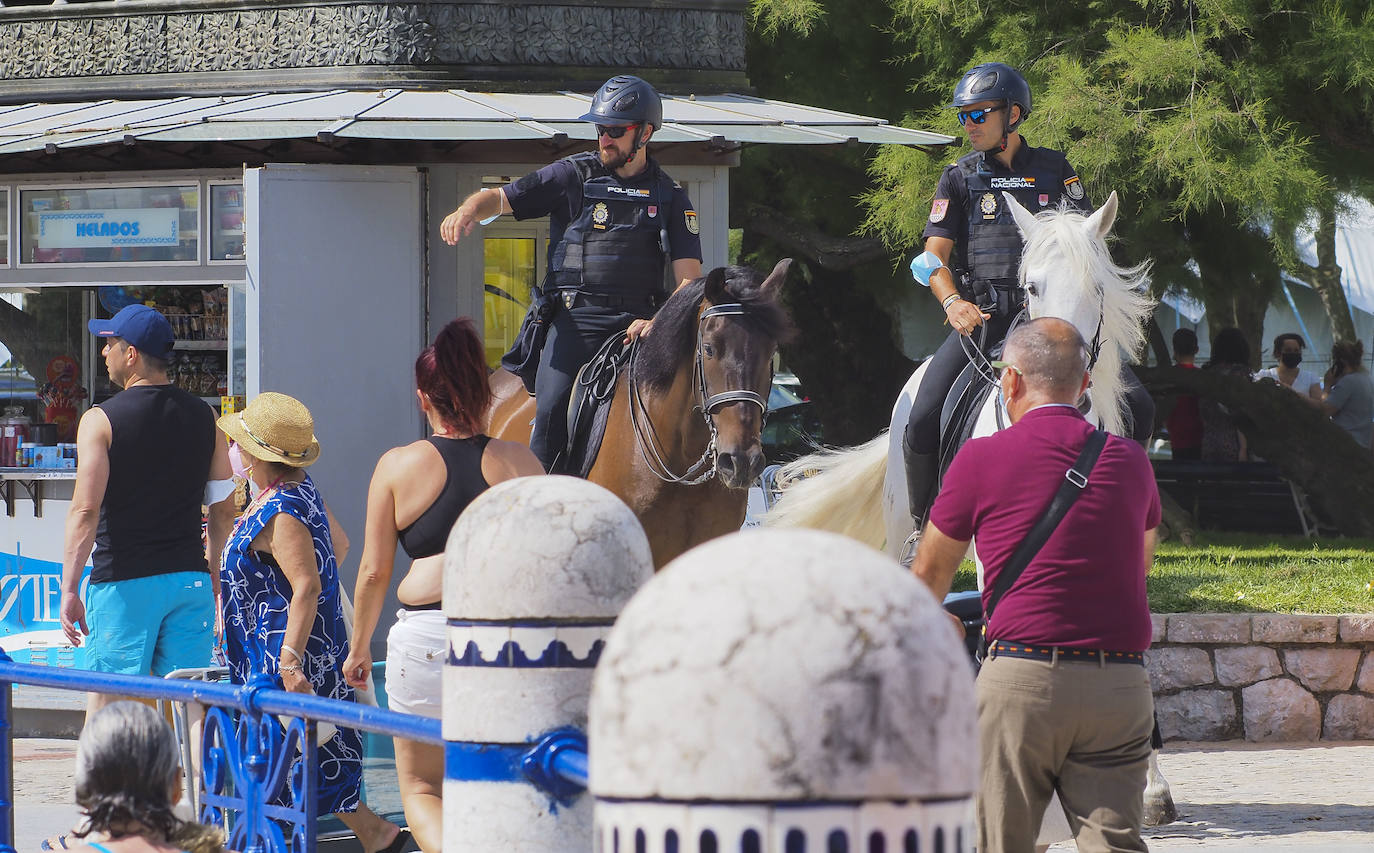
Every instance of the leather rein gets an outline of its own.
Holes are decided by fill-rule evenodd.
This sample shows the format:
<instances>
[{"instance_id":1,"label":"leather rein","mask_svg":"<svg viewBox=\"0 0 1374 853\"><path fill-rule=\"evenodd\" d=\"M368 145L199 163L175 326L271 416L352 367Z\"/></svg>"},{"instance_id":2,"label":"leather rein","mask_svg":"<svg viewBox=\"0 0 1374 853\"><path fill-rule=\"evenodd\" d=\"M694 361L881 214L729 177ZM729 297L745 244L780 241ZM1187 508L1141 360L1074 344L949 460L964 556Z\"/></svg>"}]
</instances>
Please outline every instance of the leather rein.
<instances>
[{"instance_id":1,"label":"leather rein","mask_svg":"<svg viewBox=\"0 0 1374 853\"><path fill-rule=\"evenodd\" d=\"M700 458L681 474L676 474L670 467L635 378L635 370L639 349L637 344L631 349L628 377L630 417L639 453L648 468L663 482L688 485L696 485L707 481L717 474L717 444L718 432L712 417L719 408L735 402L745 402L758 406L762 417L766 418L768 410L767 399L752 390L734 389L712 394L707 386L703 362L703 324L708 318L719 316L745 316L749 310L743 303L723 303L708 307L698 316L696 345L694 354L693 375L697 398L694 410L701 412L709 432L709 440Z\"/></svg>"}]
</instances>

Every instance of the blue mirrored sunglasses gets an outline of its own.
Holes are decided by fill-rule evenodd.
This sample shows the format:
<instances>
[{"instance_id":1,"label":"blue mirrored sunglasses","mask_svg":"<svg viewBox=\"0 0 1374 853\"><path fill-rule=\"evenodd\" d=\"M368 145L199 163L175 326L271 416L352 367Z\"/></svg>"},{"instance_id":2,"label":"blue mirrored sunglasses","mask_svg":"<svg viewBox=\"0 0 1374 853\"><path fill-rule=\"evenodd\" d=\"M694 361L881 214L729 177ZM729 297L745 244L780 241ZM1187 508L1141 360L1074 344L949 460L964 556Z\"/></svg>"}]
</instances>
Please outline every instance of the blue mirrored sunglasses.
<instances>
[{"instance_id":1,"label":"blue mirrored sunglasses","mask_svg":"<svg viewBox=\"0 0 1374 853\"><path fill-rule=\"evenodd\" d=\"M962 125L967 124L970 120L975 124L982 124L986 119L988 114L1005 108L1005 104L993 107L977 109L965 111L962 110L957 113L958 122Z\"/></svg>"}]
</instances>

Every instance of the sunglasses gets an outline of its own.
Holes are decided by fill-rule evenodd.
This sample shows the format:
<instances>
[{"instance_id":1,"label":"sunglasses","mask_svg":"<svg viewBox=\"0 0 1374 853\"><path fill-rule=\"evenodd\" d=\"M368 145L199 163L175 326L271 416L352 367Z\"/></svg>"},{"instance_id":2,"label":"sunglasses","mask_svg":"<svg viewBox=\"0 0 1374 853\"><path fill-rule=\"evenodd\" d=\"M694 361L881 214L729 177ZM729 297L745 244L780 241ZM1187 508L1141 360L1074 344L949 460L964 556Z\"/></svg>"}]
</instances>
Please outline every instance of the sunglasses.
<instances>
[{"instance_id":1,"label":"sunglasses","mask_svg":"<svg viewBox=\"0 0 1374 853\"><path fill-rule=\"evenodd\" d=\"M994 360L989 362L990 366L994 369L1000 371L1010 369L1019 376L1024 376L1023 372L1019 367L1012 363L999 360Z\"/></svg>"},{"instance_id":2,"label":"sunglasses","mask_svg":"<svg viewBox=\"0 0 1374 853\"><path fill-rule=\"evenodd\" d=\"M637 124L621 126L612 126L596 125L598 137L604 135L614 139L620 139L631 129L640 126Z\"/></svg>"},{"instance_id":3,"label":"sunglasses","mask_svg":"<svg viewBox=\"0 0 1374 853\"><path fill-rule=\"evenodd\" d=\"M993 107L969 110L966 111L962 110L957 112L957 117L960 124L964 125L971 121L975 124L983 124L989 114L1005 108L1005 104Z\"/></svg>"}]
</instances>

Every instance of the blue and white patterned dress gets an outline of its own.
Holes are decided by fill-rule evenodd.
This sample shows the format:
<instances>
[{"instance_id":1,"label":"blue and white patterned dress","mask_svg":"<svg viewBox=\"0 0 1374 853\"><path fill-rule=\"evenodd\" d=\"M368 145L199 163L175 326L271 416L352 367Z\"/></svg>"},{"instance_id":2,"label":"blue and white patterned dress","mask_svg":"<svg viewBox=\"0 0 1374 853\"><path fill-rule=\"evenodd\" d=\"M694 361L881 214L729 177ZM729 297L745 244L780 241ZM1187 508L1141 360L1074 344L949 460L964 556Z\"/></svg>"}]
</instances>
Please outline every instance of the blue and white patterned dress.
<instances>
[{"instance_id":1,"label":"blue and white patterned dress","mask_svg":"<svg viewBox=\"0 0 1374 853\"><path fill-rule=\"evenodd\" d=\"M308 474L300 484L285 484L238 522L226 545L220 572L225 612L225 645L232 681L246 684L256 672L266 674L281 688L278 664L292 592L289 580L270 555L251 550L250 544L275 514L285 513L300 520L311 531L321 583L317 612L304 653L303 672L318 696L353 701L355 691L344 682L341 667L349 652L341 604L337 567L324 502ZM360 800L362 744L358 731L342 728L319 748L318 814L356 811Z\"/></svg>"}]
</instances>

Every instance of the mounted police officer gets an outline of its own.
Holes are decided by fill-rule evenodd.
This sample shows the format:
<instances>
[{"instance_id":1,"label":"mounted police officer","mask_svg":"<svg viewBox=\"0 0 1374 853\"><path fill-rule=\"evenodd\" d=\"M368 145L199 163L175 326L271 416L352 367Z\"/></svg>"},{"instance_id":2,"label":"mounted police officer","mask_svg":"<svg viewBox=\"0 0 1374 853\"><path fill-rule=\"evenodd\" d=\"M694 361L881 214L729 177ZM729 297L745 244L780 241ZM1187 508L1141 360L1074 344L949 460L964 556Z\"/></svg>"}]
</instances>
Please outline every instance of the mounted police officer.
<instances>
[{"instance_id":1,"label":"mounted police officer","mask_svg":"<svg viewBox=\"0 0 1374 853\"><path fill-rule=\"evenodd\" d=\"M647 155L646 146L664 119L660 97L648 83L634 76L616 76L600 87L582 120L596 124L599 150L568 156L502 187L475 192L441 223L440 236L451 245L470 233L475 223L509 212L519 220L550 216L548 267L543 289L552 314L535 381L536 417L530 446L547 469L566 444L566 409L576 374L608 337L623 332L627 343L650 330L654 311L663 300L665 267L671 265L671 279L677 286L701 276L701 251L697 215L686 193Z\"/></svg>"},{"instance_id":2,"label":"mounted police officer","mask_svg":"<svg viewBox=\"0 0 1374 853\"><path fill-rule=\"evenodd\" d=\"M977 346L986 354L1001 343L1024 302L1018 279L1023 241L1002 194L1009 193L1032 213L1052 208L1064 201L1086 213L1092 211L1078 175L1061 152L1030 146L1017 130L1031 112L1032 100L1028 83L1017 70L1003 63L984 63L969 70L956 85L952 104L974 150L946 168L941 175L924 232L925 250L911 265L917 280L931 289L953 331L926 365L905 433L904 446L911 511L918 529L935 492L939 474L941 416L948 393L969 359L964 347ZM1137 426L1147 438L1152 427L1153 407L1132 375L1132 406ZM1143 396L1149 411L1140 411L1139 398Z\"/></svg>"}]
</instances>

